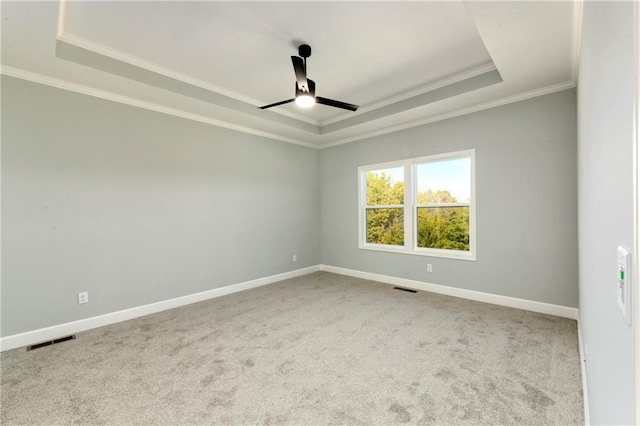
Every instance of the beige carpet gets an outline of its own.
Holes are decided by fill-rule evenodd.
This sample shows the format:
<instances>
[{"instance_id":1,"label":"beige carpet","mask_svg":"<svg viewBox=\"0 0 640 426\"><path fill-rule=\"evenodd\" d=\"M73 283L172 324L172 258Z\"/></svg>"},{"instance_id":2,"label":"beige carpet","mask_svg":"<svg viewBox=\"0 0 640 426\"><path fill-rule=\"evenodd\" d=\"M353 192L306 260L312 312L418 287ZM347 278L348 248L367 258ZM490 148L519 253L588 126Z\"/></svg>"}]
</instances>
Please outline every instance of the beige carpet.
<instances>
[{"instance_id":1,"label":"beige carpet","mask_svg":"<svg viewBox=\"0 0 640 426\"><path fill-rule=\"evenodd\" d=\"M293 424L297 425L334 424L487 424L547 424L566 425L583 423L580 370L575 321L423 292L411 293L395 290L389 285L320 272L307 276L78 334L78 339L27 352L24 348L1 353L1 424Z\"/></svg>"}]
</instances>

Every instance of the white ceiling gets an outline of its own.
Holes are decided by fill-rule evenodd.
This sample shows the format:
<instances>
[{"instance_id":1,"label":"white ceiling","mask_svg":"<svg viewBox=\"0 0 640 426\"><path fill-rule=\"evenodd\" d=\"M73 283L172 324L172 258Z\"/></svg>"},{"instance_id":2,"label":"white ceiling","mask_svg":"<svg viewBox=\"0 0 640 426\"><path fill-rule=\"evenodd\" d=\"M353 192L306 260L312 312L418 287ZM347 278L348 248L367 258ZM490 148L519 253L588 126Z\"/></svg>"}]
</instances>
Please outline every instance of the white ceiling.
<instances>
[{"instance_id":1,"label":"white ceiling","mask_svg":"<svg viewBox=\"0 0 640 426\"><path fill-rule=\"evenodd\" d=\"M310 146L331 146L575 86L581 3L545 1L527 2L446 1L442 2L183 2L106 2L88 1L40 2L2 2L2 73L237 130ZM260 111L257 106L293 98L295 79L290 58L301 43L311 44L313 52L307 64L309 76L316 81L318 95L362 106L356 113L319 105L306 110L290 104Z\"/></svg>"}]
</instances>

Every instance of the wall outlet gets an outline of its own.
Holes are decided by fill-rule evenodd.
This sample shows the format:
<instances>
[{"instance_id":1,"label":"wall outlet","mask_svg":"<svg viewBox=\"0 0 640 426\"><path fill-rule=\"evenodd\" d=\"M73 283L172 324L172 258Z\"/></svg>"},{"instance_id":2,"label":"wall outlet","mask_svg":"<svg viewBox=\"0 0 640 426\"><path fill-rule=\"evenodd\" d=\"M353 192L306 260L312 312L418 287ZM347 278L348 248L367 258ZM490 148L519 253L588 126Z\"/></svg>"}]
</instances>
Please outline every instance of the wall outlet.
<instances>
[{"instance_id":1,"label":"wall outlet","mask_svg":"<svg viewBox=\"0 0 640 426\"><path fill-rule=\"evenodd\" d=\"M293 255L293 262L297 262L297 255Z\"/></svg>"},{"instance_id":2,"label":"wall outlet","mask_svg":"<svg viewBox=\"0 0 640 426\"><path fill-rule=\"evenodd\" d=\"M427 264L427 272L433 272L433 268L432 264Z\"/></svg>"},{"instance_id":3,"label":"wall outlet","mask_svg":"<svg viewBox=\"0 0 640 426\"><path fill-rule=\"evenodd\" d=\"M78 293L78 304L81 304L88 303L88 292L80 292L82 293Z\"/></svg>"}]
</instances>

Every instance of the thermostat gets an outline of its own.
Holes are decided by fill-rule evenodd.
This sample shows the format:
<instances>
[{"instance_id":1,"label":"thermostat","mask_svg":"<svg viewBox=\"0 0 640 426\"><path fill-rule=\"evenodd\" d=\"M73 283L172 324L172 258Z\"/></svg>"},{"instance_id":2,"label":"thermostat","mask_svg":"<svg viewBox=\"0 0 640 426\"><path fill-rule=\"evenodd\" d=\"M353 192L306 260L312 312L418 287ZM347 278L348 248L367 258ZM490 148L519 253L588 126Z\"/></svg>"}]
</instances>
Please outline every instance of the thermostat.
<instances>
[{"instance_id":1,"label":"thermostat","mask_svg":"<svg viewBox=\"0 0 640 426\"><path fill-rule=\"evenodd\" d=\"M631 325L631 306L632 302L631 287L631 259L630 254L623 246L618 246L617 251L617 302L628 325Z\"/></svg>"}]
</instances>

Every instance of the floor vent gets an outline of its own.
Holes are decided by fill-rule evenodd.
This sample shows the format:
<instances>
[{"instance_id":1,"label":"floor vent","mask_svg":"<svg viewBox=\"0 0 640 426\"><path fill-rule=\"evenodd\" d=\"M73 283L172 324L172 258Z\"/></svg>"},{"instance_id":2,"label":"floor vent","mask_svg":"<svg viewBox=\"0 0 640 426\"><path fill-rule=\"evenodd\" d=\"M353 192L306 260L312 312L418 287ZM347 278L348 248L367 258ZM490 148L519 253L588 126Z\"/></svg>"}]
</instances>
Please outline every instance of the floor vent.
<instances>
[{"instance_id":1,"label":"floor vent","mask_svg":"<svg viewBox=\"0 0 640 426\"><path fill-rule=\"evenodd\" d=\"M40 343L33 345L27 347L27 351L33 350L59 343L71 340L76 339L76 335L71 335L67 336L52 340Z\"/></svg>"},{"instance_id":2,"label":"floor vent","mask_svg":"<svg viewBox=\"0 0 640 426\"><path fill-rule=\"evenodd\" d=\"M392 289L399 290L412 293L417 293L417 290L410 289L398 287L395 287Z\"/></svg>"}]
</instances>

